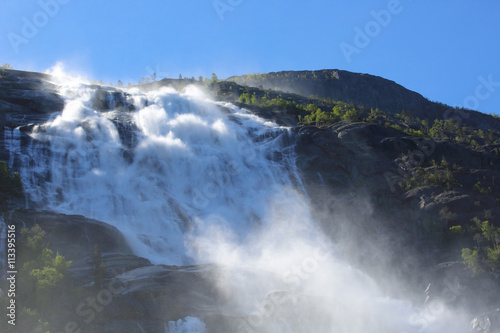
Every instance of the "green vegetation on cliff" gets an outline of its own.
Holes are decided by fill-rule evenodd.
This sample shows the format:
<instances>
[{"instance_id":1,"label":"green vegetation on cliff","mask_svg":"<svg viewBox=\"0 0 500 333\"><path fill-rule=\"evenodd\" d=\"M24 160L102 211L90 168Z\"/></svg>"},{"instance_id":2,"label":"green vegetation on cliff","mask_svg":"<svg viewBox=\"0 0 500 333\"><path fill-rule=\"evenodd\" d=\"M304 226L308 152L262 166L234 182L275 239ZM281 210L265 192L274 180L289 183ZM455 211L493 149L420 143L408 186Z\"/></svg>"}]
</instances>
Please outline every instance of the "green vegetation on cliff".
<instances>
[{"instance_id":1,"label":"green vegetation on cliff","mask_svg":"<svg viewBox=\"0 0 500 333\"><path fill-rule=\"evenodd\" d=\"M29 229L22 229L16 245L17 252L18 280L15 300L17 305L17 315L16 326L7 325L7 317L2 316L0 323L3 327L7 327L9 332L37 332L44 333L56 330L50 323L54 321L59 322L58 318L65 317L73 305L75 290L70 281L68 269L72 263L59 254L53 254L45 240L45 231L36 225ZM4 309L7 305L8 299L6 294L0 294L0 301Z\"/></svg>"},{"instance_id":2,"label":"green vegetation on cliff","mask_svg":"<svg viewBox=\"0 0 500 333\"><path fill-rule=\"evenodd\" d=\"M4 210L8 208L8 201L13 198L18 197L22 197L23 193L23 187L20 176L17 172L12 173L10 169L7 166L6 162L0 160L0 211Z\"/></svg>"},{"instance_id":3,"label":"green vegetation on cliff","mask_svg":"<svg viewBox=\"0 0 500 333\"><path fill-rule=\"evenodd\" d=\"M260 108L280 110L295 118L299 126L312 126L320 128L338 128L336 124L349 123L363 123L376 125L411 143L398 159L402 170L398 176L399 194L403 196L413 190L430 188L430 199L443 207L434 219L424 223L426 231L421 235L428 235L434 244L449 256L449 260L458 259L463 261L464 267L474 275L488 274L498 276L500 267L500 260L498 216L486 217L492 209L497 216L499 211L494 209L493 201L500 205L500 189L495 181L500 152L500 118L481 114L474 111L422 100L421 107L426 107L432 111L415 111L416 105L411 103L398 110L395 105L379 103L380 107L370 107L371 100L353 97L333 99L337 93L327 89L317 90L312 94L305 96L312 88L321 83L333 87L343 74L325 71L310 72L287 72L250 75L228 79L233 81L230 91L222 86L218 96L224 98L232 96L241 104ZM453 224L463 220L459 205L446 205L454 200L466 200L474 200L475 213L482 211L483 222L477 218ZM432 142L433 152L428 153L419 149L419 142ZM447 237L459 241L458 250L443 240ZM372 77L367 79L391 86L393 84ZM347 75L346 84L351 84L352 75ZM445 150L434 151L437 144ZM248 85L240 86L233 82Z\"/></svg>"},{"instance_id":4,"label":"green vegetation on cliff","mask_svg":"<svg viewBox=\"0 0 500 333\"><path fill-rule=\"evenodd\" d=\"M237 90L229 85L230 89L222 89L221 96L226 97L230 94L234 95L236 90L238 103L252 105L264 108L274 108L284 110L296 117L299 125L309 125L321 127L329 126L339 122L364 122L371 123L397 130L409 136L420 138L428 138L436 140L447 140L455 143L467 145L476 150L480 150L483 146L500 145L500 131L493 129L479 129L466 125L456 117L446 118L446 114L441 115L442 119L422 119L403 109L400 113L392 114L379 109L368 108L364 106L316 96L311 96L304 98L291 94L272 92L254 88L241 88ZM468 110L448 108L451 114L465 114ZM491 147L492 151L499 156L500 147ZM500 124L499 120L491 117L492 122Z\"/></svg>"},{"instance_id":5,"label":"green vegetation on cliff","mask_svg":"<svg viewBox=\"0 0 500 333\"><path fill-rule=\"evenodd\" d=\"M500 269L500 228L496 228L488 221L482 221L476 217L472 219L473 225L468 228L469 229L460 233L461 234L468 234L474 244L473 248L462 248L462 257L465 267L475 275L483 273L497 273ZM451 227L456 231L458 227Z\"/></svg>"},{"instance_id":6,"label":"green vegetation on cliff","mask_svg":"<svg viewBox=\"0 0 500 333\"><path fill-rule=\"evenodd\" d=\"M412 189L430 185L434 186L447 187L445 188L462 187L454 178L454 173L458 173L458 167L455 165L451 167L444 157L439 165L434 159L432 162L432 166L426 168L420 167L417 168L415 173L408 173L404 175L403 180L399 182L399 186L406 192L412 190Z\"/></svg>"}]
</instances>

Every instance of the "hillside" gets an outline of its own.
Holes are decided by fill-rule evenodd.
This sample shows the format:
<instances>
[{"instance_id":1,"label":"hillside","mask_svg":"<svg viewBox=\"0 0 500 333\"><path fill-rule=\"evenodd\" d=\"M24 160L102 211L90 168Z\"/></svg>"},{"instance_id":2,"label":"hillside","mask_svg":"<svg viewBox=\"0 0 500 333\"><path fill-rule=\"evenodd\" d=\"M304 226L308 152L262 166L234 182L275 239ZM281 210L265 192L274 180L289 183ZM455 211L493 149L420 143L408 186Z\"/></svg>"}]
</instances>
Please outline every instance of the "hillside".
<instances>
[{"instance_id":1,"label":"hillside","mask_svg":"<svg viewBox=\"0 0 500 333\"><path fill-rule=\"evenodd\" d=\"M393 81L373 75L356 73L334 69L329 70L305 71L286 71L228 77L227 81L232 81L242 85L297 94L304 96L311 96L358 105L379 110L394 115L405 111L422 120L426 119L431 122L437 119L443 120L459 118L463 124L479 129L491 129L500 130L500 124L496 122L491 123L491 117L472 110L457 110L444 104L436 102L431 102L418 93L409 90Z\"/></svg>"}]
</instances>

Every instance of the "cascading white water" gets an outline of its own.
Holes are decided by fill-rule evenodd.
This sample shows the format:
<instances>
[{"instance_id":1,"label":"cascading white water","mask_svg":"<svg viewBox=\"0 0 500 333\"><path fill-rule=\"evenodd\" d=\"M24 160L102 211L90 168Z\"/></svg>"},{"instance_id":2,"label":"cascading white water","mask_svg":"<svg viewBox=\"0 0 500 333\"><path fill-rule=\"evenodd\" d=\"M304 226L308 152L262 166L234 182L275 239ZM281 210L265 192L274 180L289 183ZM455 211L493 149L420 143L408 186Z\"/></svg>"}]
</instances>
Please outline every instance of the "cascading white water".
<instances>
[{"instance_id":1,"label":"cascading white water","mask_svg":"<svg viewBox=\"0 0 500 333\"><path fill-rule=\"evenodd\" d=\"M21 135L20 130L17 128L14 129L6 128L4 130L4 136L5 146L9 152L10 157L9 160L8 167L11 168L13 167L14 157L20 153L21 149L21 140L20 142Z\"/></svg>"},{"instance_id":2,"label":"cascading white water","mask_svg":"<svg viewBox=\"0 0 500 333\"><path fill-rule=\"evenodd\" d=\"M290 181L283 167L270 159L272 154L282 152L281 139L288 132L240 110L233 109L230 115L224 115L216 104L207 102L201 95L190 94L182 96L168 88L145 95L137 93L136 98L140 110L134 113L112 112L99 113L90 108L89 95L85 87L82 97L70 100L62 113L46 124L36 127L31 135L36 139L30 150L33 165L21 171L23 178L27 180L27 191L34 202L39 202L56 211L81 214L113 224L126 234L137 253L159 263L182 264L187 262L184 235L196 223L210 216L217 216L231 224L238 237L244 237L257 221L261 221L265 212L266 198ZM130 128L130 132L122 135L136 138L130 147L121 142L118 126ZM148 100L148 106L141 105Z\"/></svg>"},{"instance_id":3,"label":"cascading white water","mask_svg":"<svg viewBox=\"0 0 500 333\"><path fill-rule=\"evenodd\" d=\"M136 253L160 264L215 263L226 267L218 282L218 289L228 297L225 312L243 316L239 328L240 332L421 332L423 327L413 319L413 310L407 303L386 298L371 279L342 261L316 227L310 216L308 204L301 193L294 162L293 147L289 131L232 105L213 102L195 88L187 88L184 95L168 88L146 93L131 89L137 112L115 111L97 112L91 106L92 89L86 86L72 86L62 90L68 101L63 112L54 115L49 122L34 127L31 136L35 139L28 151L21 173L30 200L55 211L83 215L113 224L124 233ZM444 309L438 318L426 323L427 332L459 332L457 328L439 326L447 322L447 313Z\"/></svg>"}]
</instances>

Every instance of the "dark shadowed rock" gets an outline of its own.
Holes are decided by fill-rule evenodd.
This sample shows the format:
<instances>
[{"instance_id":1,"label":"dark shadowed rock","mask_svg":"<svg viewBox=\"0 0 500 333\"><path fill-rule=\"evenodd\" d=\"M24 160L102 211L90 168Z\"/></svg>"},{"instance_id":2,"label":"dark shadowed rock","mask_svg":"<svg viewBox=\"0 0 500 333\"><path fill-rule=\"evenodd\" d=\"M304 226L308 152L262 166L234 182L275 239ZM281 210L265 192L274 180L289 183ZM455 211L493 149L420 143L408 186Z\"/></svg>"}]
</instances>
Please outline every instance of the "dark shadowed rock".
<instances>
[{"instance_id":1,"label":"dark shadowed rock","mask_svg":"<svg viewBox=\"0 0 500 333\"><path fill-rule=\"evenodd\" d=\"M500 224L499 194L500 162L489 163L497 157L446 141L437 141L408 137L397 131L365 123L341 124L320 128L307 126L294 129L298 136L296 150L298 155L297 164L302 174L305 188L311 200L312 213L329 235L344 247L344 253L353 254L349 259L368 270L375 276L384 276L383 271L403 267L397 284L407 281L424 289L430 281L443 282L442 276L435 271L421 270L428 264L459 260L461 247L449 247L443 239L451 226L461 225L465 228L474 224L471 219L475 217L481 218L488 210L490 223L496 225ZM398 184L406 177L411 177L419 167L430 168L434 159L439 164L443 157L452 165L459 165L454 174L460 185L454 188L439 186L418 186L407 191ZM473 292L477 288L471 283L466 289L469 305L485 300ZM468 280L468 275L461 261L455 271L460 284ZM480 194L472 188L479 180L486 187L491 187L491 194ZM392 282L385 277L378 282L389 291L397 293ZM355 239L359 241L342 243L344 239Z\"/></svg>"},{"instance_id":2,"label":"dark shadowed rock","mask_svg":"<svg viewBox=\"0 0 500 333\"><path fill-rule=\"evenodd\" d=\"M147 259L130 254L118 253L108 253L103 253L101 258L105 268L107 278L113 278L125 272L141 267L152 266L151 262ZM70 270L72 277L76 279L86 286L93 286L95 279L95 268L92 254L83 258L79 259L73 261Z\"/></svg>"},{"instance_id":3,"label":"dark shadowed rock","mask_svg":"<svg viewBox=\"0 0 500 333\"><path fill-rule=\"evenodd\" d=\"M333 188L344 188L353 186L366 189L370 192L376 192L380 195L389 191L390 189L384 176L387 172L397 173L397 166L383 154L387 149L383 143L384 139L393 134L392 130L364 123L356 124L339 124L326 128L306 127L298 128L297 132L299 136L296 150L298 154L297 164L305 176L306 183L329 186Z\"/></svg>"},{"instance_id":4,"label":"dark shadowed rock","mask_svg":"<svg viewBox=\"0 0 500 333\"><path fill-rule=\"evenodd\" d=\"M4 216L5 222L17 225L19 230L22 228L29 228L37 224L46 232L47 240L51 249L62 254L69 260L76 260L91 256L95 245L99 247L100 251L104 253L110 252L113 253L132 254L131 250L121 233L114 227L108 224L76 215L66 215L45 211L23 210L17 210Z\"/></svg>"},{"instance_id":5,"label":"dark shadowed rock","mask_svg":"<svg viewBox=\"0 0 500 333\"><path fill-rule=\"evenodd\" d=\"M0 100L10 104L0 103L2 113L18 112L22 110L17 107L11 107L12 104L19 106L25 107L33 113L49 113L62 110L64 106L64 102L57 92L58 86L51 82L52 77L47 74L26 72L11 70L6 70L1 73L0 84Z\"/></svg>"},{"instance_id":6,"label":"dark shadowed rock","mask_svg":"<svg viewBox=\"0 0 500 333\"><path fill-rule=\"evenodd\" d=\"M58 94L45 91L46 90L31 90L9 89L2 89L0 92L0 99L9 103L24 107L35 113L48 113L60 111L64 108L64 102Z\"/></svg>"},{"instance_id":7,"label":"dark shadowed rock","mask_svg":"<svg viewBox=\"0 0 500 333\"><path fill-rule=\"evenodd\" d=\"M95 90L94 94L92 98L92 106L97 110L101 111L114 110L127 111L131 111L135 110L135 106L134 106L129 94L121 90L119 90L113 87L105 86L100 86L94 85L90 86Z\"/></svg>"}]
</instances>

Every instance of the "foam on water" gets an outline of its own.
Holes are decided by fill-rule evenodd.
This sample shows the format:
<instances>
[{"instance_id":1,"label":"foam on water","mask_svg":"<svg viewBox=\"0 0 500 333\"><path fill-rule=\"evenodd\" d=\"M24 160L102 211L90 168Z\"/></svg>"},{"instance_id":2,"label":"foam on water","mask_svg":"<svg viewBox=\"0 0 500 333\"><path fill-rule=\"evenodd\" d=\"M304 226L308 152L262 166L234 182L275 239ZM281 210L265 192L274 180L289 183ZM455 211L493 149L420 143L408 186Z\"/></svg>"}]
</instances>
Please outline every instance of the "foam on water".
<instances>
[{"instance_id":1,"label":"foam on water","mask_svg":"<svg viewBox=\"0 0 500 333\"><path fill-rule=\"evenodd\" d=\"M13 165L14 159L16 155L20 154L21 150L21 143L20 139L21 135L20 130L17 128L13 129L9 128L5 128L4 131L4 144L6 149L9 153L10 158L9 159L8 167L12 169Z\"/></svg>"},{"instance_id":2,"label":"foam on water","mask_svg":"<svg viewBox=\"0 0 500 333\"><path fill-rule=\"evenodd\" d=\"M63 112L48 123L36 127L31 135L36 140L30 149L31 165L21 171L31 200L41 203L56 211L81 214L113 224L125 233L137 253L159 263L181 264L189 262L184 245L184 234L207 216L217 216L230 223L237 236L244 239L249 231L265 215L267 198L279 191L281 186L291 184L284 167L273 160L273 154L283 152L283 139L288 136L287 130L264 121L242 110L233 109L225 115L215 103L209 101L198 91L183 96L168 88L146 94L137 93L134 97L140 107L136 113L98 112L92 109L88 87L83 86L79 92L66 92L70 97ZM122 142L119 130L126 121L131 132L121 135L137 137L130 147Z\"/></svg>"},{"instance_id":3,"label":"foam on water","mask_svg":"<svg viewBox=\"0 0 500 333\"><path fill-rule=\"evenodd\" d=\"M165 324L165 333L206 333L206 327L204 323L200 319L193 317L188 317L175 321L171 321Z\"/></svg>"}]
</instances>

